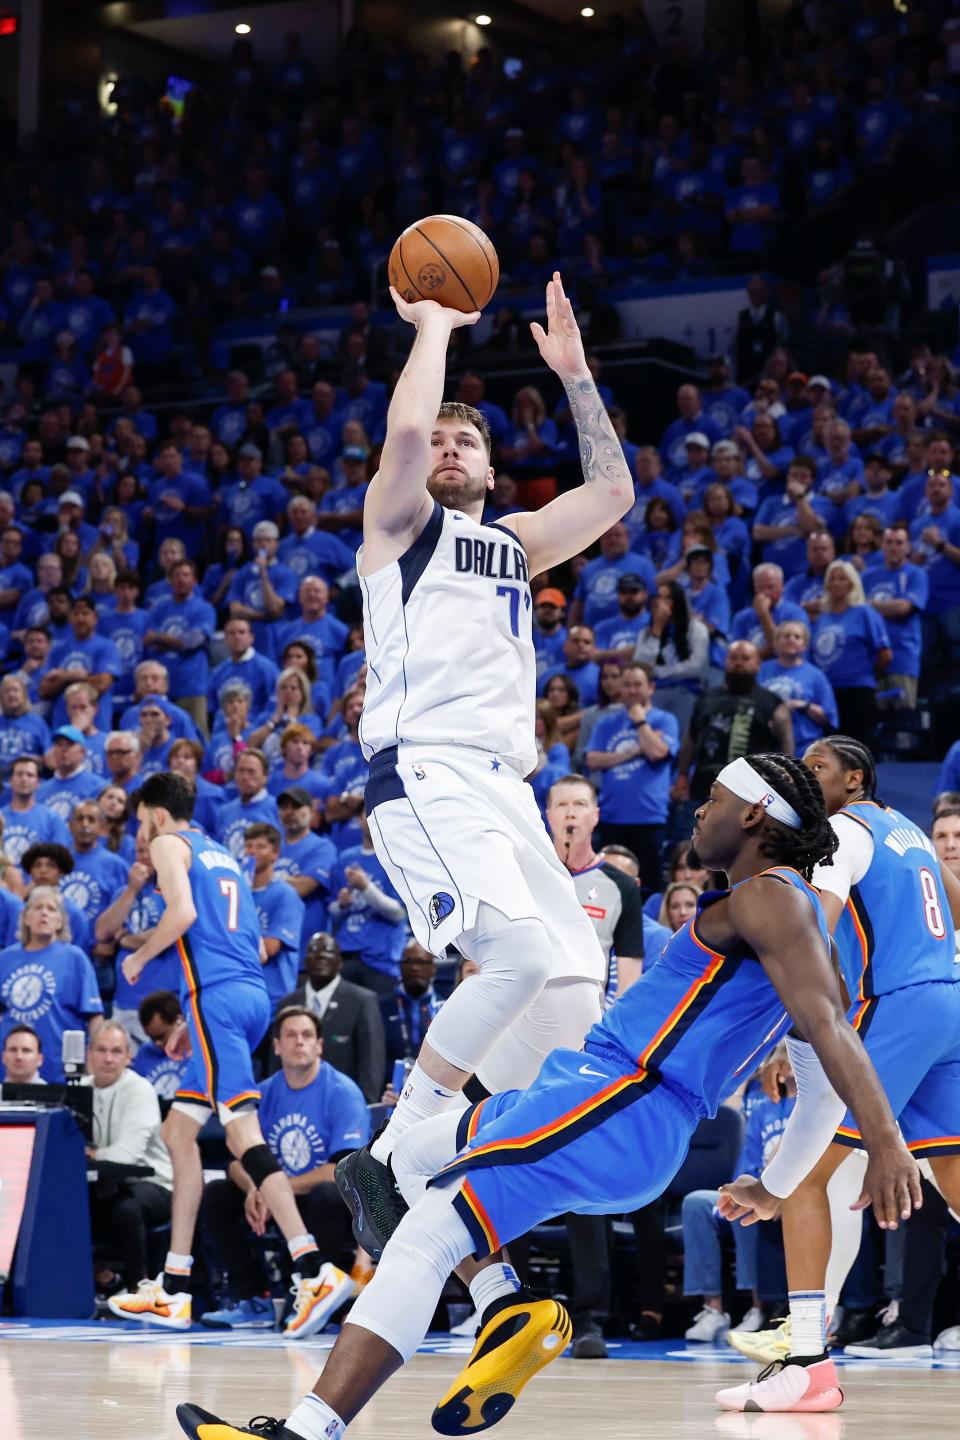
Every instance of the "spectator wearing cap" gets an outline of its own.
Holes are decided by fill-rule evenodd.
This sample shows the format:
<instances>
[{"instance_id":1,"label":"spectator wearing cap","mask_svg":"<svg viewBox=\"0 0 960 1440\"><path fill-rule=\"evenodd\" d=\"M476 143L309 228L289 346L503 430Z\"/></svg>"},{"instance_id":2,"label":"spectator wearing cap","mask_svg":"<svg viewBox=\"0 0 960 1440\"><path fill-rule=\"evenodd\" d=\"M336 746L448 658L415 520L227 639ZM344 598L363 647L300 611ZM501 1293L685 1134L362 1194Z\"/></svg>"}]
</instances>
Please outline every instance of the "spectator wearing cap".
<instances>
[{"instance_id":1,"label":"spectator wearing cap","mask_svg":"<svg viewBox=\"0 0 960 1440\"><path fill-rule=\"evenodd\" d=\"M762 664L759 673L759 685L779 696L791 714L796 754L802 755L810 744L837 729L839 722L836 699L831 684L822 670L808 661L810 630L806 624L798 620L786 620L776 626L774 637L774 655Z\"/></svg>"},{"instance_id":2,"label":"spectator wearing cap","mask_svg":"<svg viewBox=\"0 0 960 1440\"><path fill-rule=\"evenodd\" d=\"M900 691L896 708L916 708L922 649L922 615L926 608L929 594L928 579L921 567L910 562L910 532L905 522L895 522L885 528L882 543L882 563L867 567L862 576L867 603L877 611L884 621L893 653L890 670L877 681L880 692L892 689Z\"/></svg>"},{"instance_id":3,"label":"spectator wearing cap","mask_svg":"<svg viewBox=\"0 0 960 1440\"><path fill-rule=\"evenodd\" d=\"M268 761L261 751L254 748L246 748L239 753L233 772L233 780L238 797L222 805L216 818L216 839L228 849L239 862L245 854L245 834L250 825L261 821L276 826L279 819L275 800L268 792L266 786L269 770Z\"/></svg>"},{"instance_id":4,"label":"spectator wearing cap","mask_svg":"<svg viewBox=\"0 0 960 1440\"><path fill-rule=\"evenodd\" d=\"M254 528L261 521L272 521L279 527L283 522L288 500L287 492L279 481L262 473L263 453L256 444L247 441L237 452L237 479L221 488L214 497L217 502L217 522L221 533L231 526L239 528L250 539Z\"/></svg>"},{"instance_id":5,"label":"spectator wearing cap","mask_svg":"<svg viewBox=\"0 0 960 1440\"><path fill-rule=\"evenodd\" d=\"M337 666L344 653L349 635L349 627L328 612L329 588L325 581L316 575L306 575L295 589L300 608L299 617L280 622L272 633L273 652L279 657L290 643L299 641L308 646L316 660L318 679L334 690Z\"/></svg>"},{"instance_id":6,"label":"spectator wearing cap","mask_svg":"<svg viewBox=\"0 0 960 1440\"><path fill-rule=\"evenodd\" d=\"M273 654L274 627L288 615L296 599L298 587L297 576L277 559L279 532L273 521L260 521L253 528L254 559L237 574L228 593L230 617L247 620L251 624L258 649L267 654Z\"/></svg>"},{"instance_id":7,"label":"spectator wearing cap","mask_svg":"<svg viewBox=\"0 0 960 1440\"><path fill-rule=\"evenodd\" d=\"M713 579L715 553L708 545L696 543L687 548L684 555L684 569L676 581L685 590L689 612L705 625L710 636L710 658L713 665L721 667L731 627L730 605L726 589Z\"/></svg>"},{"instance_id":8,"label":"spectator wearing cap","mask_svg":"<svg viewBox=\"0 0 960 1440\"><path fill-rule=\"evenodd\" d=\"M201 733L208 734L207 695L210 676L206 645L216 626L216 616L212 606L196 594L197 576L195 562L182 558L169 571L170 597L159 602L149 611L149 628L143 637L144 653L162 656L169 675L171 698L188 713Z\"/></svg>"},{"instance_id":9,"label":"spectator wearing cap","mask_svg":"<svg viewBox=\"0 0 960 1440\"><path fill-rule=\"evenodd\" d=\"M68 848L70 843L70 835L64 820L55 812L37 802L37 795L41 782L41 762L37 756L21 756L14 759L9 778L9 801L0 811L3 829L3 850L13 863L20 865L24 854L32 845L41 842L53 842Z\"/></svg>"},{"instance_id":10,"label":"spectator wearing cap","mask_svg":"<svg viewBox=\"0 0 960 1440\"><path fill-rule=\"evenodd\" d=\"M803 403L788 408L788 418L784 423L783 428L789 442L798 453L808 453L808 448L813 439L813 424L815 413L822 407L830 409L832 392L830 379L822 374L814 374L807 379L803 391ZM794 372L788 378L788 386L791 379L802 372Z\"/></svg>"},{"instance_id":11,"label":"spectator wearing cap","mask_svg":"<svg viewBox=\"0 0 960 1440\"><path fill-rule=\"evenodd\" d=\"M597 702L599 679L599 667L594 658L594 632L588 625L571 625L564 642L562 662L547 669L540 677L538 683L538 694L546 696L550 681L556 676L562 676L572 681L576 688L582 706L589 706Z\"/></svg>"},{"instance_id":12,"label":"spectator wearing cap","mask_svg":"<svg viewBox=\"0 0 960 1440\"><path fill-rule=\"evenodd\" d=\"M648 584L642 575L632 571L620 575L617 584L618 614L599 623L594 631L595 647L594 657L598 665L610 660L628 661L633 654L639 633L649 621L648 602L650 593Z\"/></svg>"},{"instance_id":13,"label":"spectator wearing cap","mask_svg":"<svg viewBox=\"0 0 960 1440\"><path fill-rule=\"evenodd\" d=\"M169 769L168 760L172 739L170 728L170 702L159 696L149 696L140 702L139 714L140 724L139 736L141 760L139 775L141 783L151 775Z\"/></svg>"},{"instance_id":14,"label":"spectator wearing cap","mask_svg":"<svg viewBox=\"0 0 960 1440\"><path fill-rule=\"evenodd\" d=\"M77 730L75 724L61 724L52 733L53 777L42 783L36 793L37 805L44 805L64 822L69 821L75 805L83 799L98 795L102 787L103 780L86 768L86 751L82 730Z\"/></svg>"},{"instance_id":15,"label":"spectator wearing cap","mask_svg":"<svg viewBox=\"0 0 960 1440\"><path fill-rule=\"evenodd\" d=\"M763 562L778 564L789 579L802 571L806 558L806 536L829 528L834 507L825 498L812 493L816 472L815 461L805 456L797 456L789 463L783 495L766 498L759 505L752 528L753 541L760 545Z\"/></svg>"},{"instance_id":16,"label":"spectator wearing cap","mask_svg":"<svg viewBox=\"0 0 960 1440\"><path fill-rule=\"evenodd\" d=\"M96 634L97 616L94 602L83 595L72 600L69 617L72 636L56 642L51 648L46 669L39 681L40 700L53 701L52 723L60 726L66 719L66 709L63 694L68 685L83 677L95 688L100 698L97 713L98 726L105 730L110 728L112 717L112 686L123 670L121 658L113 642Z\"/></svg>"},{"instance_id":17,"label":"spectator wearing cap","mask_svg":"<svg viewBox=\"0 0 960 1440\"><path fill-rule=\"evenodd\" d=\"M711 450L710 441L703 431L692 431L684 438L685 463L675 471L673 478L680 491L686 506L691 509L695 503L695 496L714 478L709 462Z\"/></svg>"},{"instance_id":18,"label":"spectator wearing cap","mask_svg":"<svg viewBox=\"0 0 960 1440\"><path fill-rule=\"evenodd\" d=\"M270 822L256 822L247 827L244 836L244 845L266 958L263 971L272 1009L275 1014L281 1001L296 986L304 915L304 904L294 888L274 874L281 847L281 831Z\"/></svg>"},{"instance_id":19,"label":"spectator wearing cap","mask_svg":"<svg viewBox=\"0 0 960 1440\"><path fill-rule=\"evenodd\" d=\"M731 435L745 406L749 403L750 397L746 390L732 382L729 356L718 354L709 358L707 362L708 379L702 389L702 402L705 415L715 425L722 436Z\"/></svg>"},{"instance_id":20,"label":"spectator wearing cap","mask_svg":"<svg viewBox=\"0 0 960 1440\"><path fill-rule=\"evenodd\" d=\"M328 907L335 933L344 957L343 974L345 979L364 986L381 996L391 994L399 974L399 961L407 932L406 912L374 850L365 812L362 806L358 815L360 843L341 851L333 879L332 890L336 897Z\"/></svg>"},{"instance_id":21,"label":"spectator wearing cap","mask_svg":"<svg viewBox=\"0 0 960 1440\"><path fill-rule=\"evenodd\" d=\"M148 485L144 518L154 524L157 545L170 537L182 541L185 552L202 553L206 544L207 522L212 512L213 504L209 486L203 475L185 470L183 452L174 440L166 440L154 455L155 476Z\"/></svg>"},{"instance_id":22,"label":"spectator wearing cap","mask_svg":"<svg viewBox=\"0 0 960 1440\"><path fill-rule=\"evenodd\" d=\"M731 640L746 640L756 647L763 660L774 654L775 628L788 619L806 624L805 613L800 606L784 598L784 573L779 565L764 562L753 569L754 597L752 603L739 611L733 618L730 634Z\"/></svg>"},{"instance_id":23,"label":"spectator wearing cap","mask_svg":"<svg viewBox=\"0 0 960 1440\"><path fill-rule=\"evenodd\" d=\"M335 535L319 530L316 525L317 509L315 502L306 495L295 495L286 506L288 532L278 546L278 559L302 581L309 574L318 576L329 584L335 583L344 572L352 570L355 564L354 552Z\"/></svg>"},{"instance_id":24,"label":"spectator wearing cap","mask_svg":"<svg viewBox=\"0 0 960 1440\"><path fill-rule=\"evenodd\" d=\"M564 624L567 601L563 591L555 587L545 587L535 593L532 632L538 677L547 669L561 661L568 627Z\"/></svg>"},{"instance_id":25,"label":"spectator wearing cap","mask_svg":"<svg viewBox=\"0 0 960 1440\"><path fill-rule=\"evenodd\" d=\"M368 482L368 453L364 447L357 445L348 445L344 449L340 458L344 484L326 492L321 502L319 516L321 525L336 531L339 537L355 551L359 546L362 536L362 516Z\"/></svg>"},{"instance_id":26,"label":"spectator wearing cap","mask_svg":"<svg viewBox=\"0 0 960 1440\"><path fill-rule=\"evenodd\" d=\"M253 627L248 619L231 618L224 628L224 639L227 649L227 658L215 667L211 675L208 697L208 709L211 716L216 716L221 707L221 695L225 684L238 681L246 685L250 692L252 713L260 714L273 697L279 673L277 665L267 655L258 653L254 646Z\"/></svg>"},{"instance_id":27,"label":"spectator wearing cap","mask_svg":"<svg viewBox=\"0 0 960 1440\"><path fill-rule=\"evenodd\" d=\"M313 834L314 801L310 791L298 784L282 788L276 799L283 836L279 854L274 867L276 878L287 882L304 902L303 943L317 931L325 930L327 925L327 902L331 892L332 874L337 862L338 853L330 838Z\"/></svg>"},{"instance_id":28,"label":"spectator wearing cap","mask_svg":"<svg viewBox=\"0 0 960 1440\"><path fill-rule=\"evenodd\" d=\"M639 859L642 884L649 890L657 889L661 877L660 850L669 803L670 762L680 748L679 726L676 717L654 705L655 682L651 665L632 663L623 668L620 704L600 716L587 745L585 761L588 770L601 774L599 805L603 842L627 845Z\"/></svg>"},{"instance_id":29,"label":"spectator wearing cap","mask_svg":"<svg viewBox=\"0 0 960 1440\"><path fill-rule=\"evenodd\" d=\"M731 496L736 516L751 517L756 509L758 501L758 486L744 476L744 466L739 446L733 440L722 440L715 444L711 453L712 467L698 485L692 499L693 508L704 509L707 488L712 484L721 483Z\"/></svg>"},{"instance_id":30,"label":"spectator wearing cap","mask_svg":"<svg viewBox=\"0 0 960 1440\"><path fill-rule=\"evenodd\" d=\"M708 446L723 437L719 428L705 413L700 390L694 384L683 384L677 391L677 402L678 418L667 427L661 439L660 452L667 479L675 483L677 473L681 472L687 464L685 444L686 438L691 433L706 434Z\"/></svg>"},{"instance_id":31,"label":"spectator wearing cap","mask_svg":"<svg viewBox=\"0 0 960 1440\"><path fill-rule=\"evenodd\" d=\"M600 555L587 563L581 571L570 607L569 622L571 627L587 624L591 629L600 621L614 617L618 614L617 583L621 575L629 573L639 575L650 589L655 585L656 575L653 565L646 557L630 551L628 529L620 520L600 536Z\"/></svg>"},{"instance_id":32,"label":"spectator wearing cap","mask_svg":"<svg viewBox=\"0 0 960 1440\"><path fill-rule=\"evenodd\" d=\"M99 537L96 527L89 524L83 519L86 504L82 492L71 487L63 491L57 499L56 508L57 536L65 530L73 531L79 540L81 553L86 553L95 545ZM56 542L56 537L51 537L51 548Z\"/></svg>"},{"instance_id":33,"label":"spectator wearing cap","mask_svg":"<svg viewBox=\"0 0 960 1440\"><path fill-rule=\"evenodd\" d=\"M33 587L33 577L29 568L22 562L23 534L16 525L6 525L0 533L0 619L6 632L12 623L23 596ZM4 635L4 647L8 637Z\"/></svg>"}]
</instances>

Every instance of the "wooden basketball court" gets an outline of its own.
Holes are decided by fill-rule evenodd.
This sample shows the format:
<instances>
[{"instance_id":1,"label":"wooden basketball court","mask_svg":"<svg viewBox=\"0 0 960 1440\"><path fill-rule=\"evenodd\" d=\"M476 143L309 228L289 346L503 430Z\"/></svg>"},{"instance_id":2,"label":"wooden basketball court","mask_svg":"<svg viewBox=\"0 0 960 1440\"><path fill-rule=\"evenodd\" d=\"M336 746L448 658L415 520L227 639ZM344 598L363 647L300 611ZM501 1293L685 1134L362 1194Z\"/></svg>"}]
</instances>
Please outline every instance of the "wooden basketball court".
<instances>
[{"instance_id":1,"label":"wooden basketball court","mask_svg":"<svg viewBox=\"0 0 960 1440\"><path fill-rule=\"evenodd\" d=\"M182 1435L173 1412L178 1401L190 1399L235 1422L245 1423L255 1414L285 1415L314 1382L332 1342L327 1336L298 1345L271 1334L224 1335L196 1330L179 1336L109 1325L48 1325L30 1328L11 1322L0 1327L0 1412L4 1440L174 1440ZM841 1377L848 1396L843 1411L829 1415L742 1415L721 1413L712 1401L715 1389L748 1379L757 1368L723 1350L672 1344L615 1346L608 1361L558 1361L528 1386L515 1410L495 1431L504 1440L702 1440L714 1435L759 1440L954 1440L960 1432L960 1358L875 1365L861 1360L844 1364ZM431 1409L469 1352L468 1342L437 1336L383 1391L347 1432L371 1440L427 1440Z\"/></svg>"}]
</instances>

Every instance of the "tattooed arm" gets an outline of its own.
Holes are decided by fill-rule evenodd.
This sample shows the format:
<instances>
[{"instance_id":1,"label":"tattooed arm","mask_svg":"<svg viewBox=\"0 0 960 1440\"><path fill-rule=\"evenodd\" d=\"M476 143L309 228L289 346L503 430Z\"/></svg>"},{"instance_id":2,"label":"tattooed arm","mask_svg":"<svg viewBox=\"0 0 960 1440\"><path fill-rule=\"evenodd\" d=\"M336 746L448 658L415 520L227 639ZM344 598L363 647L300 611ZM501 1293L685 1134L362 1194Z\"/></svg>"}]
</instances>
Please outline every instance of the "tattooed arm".
<instances>
[{"instance_id":1,"label":"tattooed arm","mask_svg":"<svg viewBox=\"0 0 960 1440\"><path fill-rule=\"evenodd\" d=\"M559 274L555 272L546 292L547 332L537 323L530 327L542 356L563 384L577 428L584 485L563 494L539 511L512 515L500 522L515 532L527 551L531 576L560 563L587 548L630 509L634 500L633 484L623 451L587 366L582 341L570 301L565 296Z\"/></svg>"}]
</instances>

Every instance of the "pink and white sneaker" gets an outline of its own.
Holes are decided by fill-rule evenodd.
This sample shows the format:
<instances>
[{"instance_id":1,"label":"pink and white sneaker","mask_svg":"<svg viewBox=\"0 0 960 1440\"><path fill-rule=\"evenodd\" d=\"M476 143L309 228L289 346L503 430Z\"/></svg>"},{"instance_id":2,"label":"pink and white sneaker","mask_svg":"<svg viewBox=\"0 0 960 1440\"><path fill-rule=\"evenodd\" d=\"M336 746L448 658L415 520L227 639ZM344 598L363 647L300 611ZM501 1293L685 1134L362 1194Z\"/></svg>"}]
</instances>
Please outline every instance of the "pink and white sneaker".
<instances>
[{"instance_id":1,"label":"pink and white sneaker","mask_svg":"<svg viewBox=\"0 0 960 1440\"><path fill-rule=\"evenodd\" d=\"M757 1381L721 1390L716 1395L716 1401L723 1409L747 1412L826 1412L840 1408L844 1395L839 1385L833 1360L827 1358L809 1365L776 1362L762 1371Z\"/></svg>"}]
</instances>

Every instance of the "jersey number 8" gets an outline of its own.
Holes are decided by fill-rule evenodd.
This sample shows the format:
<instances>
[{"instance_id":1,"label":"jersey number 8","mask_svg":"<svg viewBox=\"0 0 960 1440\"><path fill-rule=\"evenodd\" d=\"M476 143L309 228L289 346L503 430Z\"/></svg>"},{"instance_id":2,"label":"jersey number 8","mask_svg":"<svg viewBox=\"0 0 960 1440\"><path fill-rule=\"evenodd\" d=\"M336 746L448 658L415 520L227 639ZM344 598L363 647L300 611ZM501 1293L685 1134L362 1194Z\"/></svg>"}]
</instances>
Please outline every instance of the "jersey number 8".
<instances>
[{"instance_id":1,"label":"jersey number 8","mask_svg":"<svg viewBox=\"0 0 960 1440\"><path fill-rule=\"evenodd\" d=\"M926 868L921 868L919 872L920 882L924 905L924 918L928 928L934 937L938 939L944 938L946 934L946 929L936 880L932 872Z\"/></svg>"}]
</instances>

